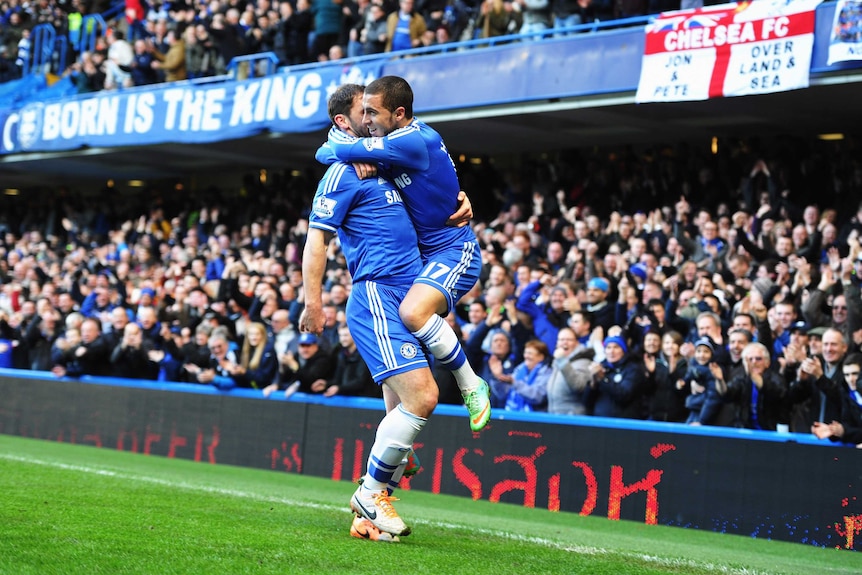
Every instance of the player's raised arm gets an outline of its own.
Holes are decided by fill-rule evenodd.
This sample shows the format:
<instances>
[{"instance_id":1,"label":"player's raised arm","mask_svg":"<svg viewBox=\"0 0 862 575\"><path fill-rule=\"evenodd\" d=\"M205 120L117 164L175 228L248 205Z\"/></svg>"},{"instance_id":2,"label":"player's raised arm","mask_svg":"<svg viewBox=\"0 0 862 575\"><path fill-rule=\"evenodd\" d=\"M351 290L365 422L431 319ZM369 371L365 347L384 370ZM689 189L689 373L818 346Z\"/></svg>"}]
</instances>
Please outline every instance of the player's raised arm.
<instances>
[{"instance_id":1,"label":"player's raised arm","mask_svg":"<svg viewBox=\"0 0 862 575\"><path fill-rule=\"evenodd\" d=\"M328 143L333 154L340 160L346 162L378 162L420 170L426 170L430 164L430 159L426 143L422 139L417 125L412 124L395 131L384 137L355 138L340 131L331 130L329 134Z\"/></svg>"}]
</instances>

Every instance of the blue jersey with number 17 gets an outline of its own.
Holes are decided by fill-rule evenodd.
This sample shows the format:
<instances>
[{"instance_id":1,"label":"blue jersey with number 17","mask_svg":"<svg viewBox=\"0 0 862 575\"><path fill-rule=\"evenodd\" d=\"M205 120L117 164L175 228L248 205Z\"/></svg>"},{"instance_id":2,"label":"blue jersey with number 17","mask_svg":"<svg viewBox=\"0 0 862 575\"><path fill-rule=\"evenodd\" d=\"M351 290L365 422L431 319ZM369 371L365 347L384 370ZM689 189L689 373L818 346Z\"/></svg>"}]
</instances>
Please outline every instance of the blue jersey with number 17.
<instances>
[{"instance_id":1,"label":"blue jersey with number 17","mask_svg":"<svg viewBox=\"0 0 862 575\"><path fill-rule=\"evenodd\" d=\"M407 126L393 131L385 137L357 139L335 128L330 130L327 145L336 158L345 162L378 162L387 173L388 178L401 190L406 206L417 233L423 258L428 259L438 251L463 246L465 242L476 242L475 235L469 225L459 228L447 227L445 223L450 215L457 209L457 198L460 188L454 164L440 135L428 125L414 118ZM326 163L327 150L323 147L317 154L318 160Z\"/></svg>"},{"instance_id":2,"label":"blue jersey with number 17","mask_svg":"<svg viewBox=\"0 0 862 575\"><path fill-rule=\"evenodd\" d=\"M411 223L398 190L383 178L359 179L352 166L337 161L330 166L320 182L313 200L309 223L311 227L338 234L353 282L372 280L390 286L410 286L422 267L415 231Z\"/></svg>"}]
</instances>

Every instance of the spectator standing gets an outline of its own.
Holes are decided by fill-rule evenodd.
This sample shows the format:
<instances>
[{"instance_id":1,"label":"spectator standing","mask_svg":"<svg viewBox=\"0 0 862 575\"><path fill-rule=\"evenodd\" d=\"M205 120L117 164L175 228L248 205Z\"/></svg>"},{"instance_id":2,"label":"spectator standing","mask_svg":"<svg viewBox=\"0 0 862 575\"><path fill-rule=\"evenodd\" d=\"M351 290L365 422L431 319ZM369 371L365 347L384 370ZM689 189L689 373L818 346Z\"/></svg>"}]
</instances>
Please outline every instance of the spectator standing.
<instances>
[{"instance_id":1,"label":"spectator standing","mask_svg":"<svg viewBox=\"0 0 862 575\"><path fill-rule=\"evenodd\" d=\"M24 335L24 344L28 354L28 361L27 368L36 371L49 371L53 365L51 354L51 350L56 340L62 333L62 326L59 312L54 309L48 309L30 323Z\"/></svg>"},{"instance_id":2,"label":"spectator standing","mask_svg":"<svg viewBox=\"0 0 862 575\"><path fill-rule=\"evenodd\" d=\"M339 341L339 346L335 352L335 371L331 379L326 382L322 394L327 397L335 395L374 397L382 397L382 390L374 381L368 368L358 351L347 324L343 323L338 327Z\"/></svg>"},{"instance_id":3,"label":"spectator standing","mask_svg":"<svg viewBox=\"0 0 862 575\"><path fill-rule=\"evenodd\" d=\"M186 50L185 43L180 32L176 28L168 31L166 37L166 41L169 47L166 53L161 52L150 46L151 53L155 61L151 64L152 68L163 71L164 73L166 82L173 82L187 79L186 58Z\"/></svg>"},{"instance_id":4,"label":"spectator standing","mask_svg":"<svg viewBox=\"0 0 862 575\"><path fill-rule=\"evenodd\" d=\"M279 59L278 66L285 66L301 63L299 59L300 53L298 42L298 28L300 24L301 17L297 16L295 6L290 2L280 2L278 6L278 19L273 22L273 51ZM307 55L307 35L303 52ZM310 18L307 26L311 26ZM310 12L305 13L310 16Z\"/></svg>"},{"instance_id":5,"label":"spectator standing","mask_svg":"<svg viewBox=\"0 0 862 575\"><path fill-rule=\"evenodd\" d=\"M566 325L570 315L565 308L565 303L569 296L567 289L562 285L554 285L554 278L548 274L544 274L539 280L530 283L522 291L517 301L516 309L528 315L532 321L533 331L536 337L544 342L549 350L557 345L557 332Z\"/></svg>"},{"instance_id":6,"label":"spectator standing","mask_svg":"<svg viewBox=\"0 0 862 575\"><path fill-rule=\"evenodd\" d=\"M414 11L414 0L400 0L399 9L388 16L387 23L387 39L386 52L408 50L420 47L422 43L422 39L427 29L426 21L421 15Z\"/></svg>"},{"instance_id":7,"label":"spectator standing","mask_svg":"<svg viewBox=\"0 0 862 575\"><path fill-rule=\"evenodd\" d=\"M181 366L178 375L179 381L197 382L196 374L201 370L210 366L210 350L208 346L208 342L212 329L210 326L202 324L195 328L194 336L189 342L185 343L175 352L171 352L174 356Z\"/></svg>"},{"instance_id":8,"label":"spectator standing","mask_svg":"<svg viewBox=\"0 0 862 575\"><path fill-rule=\"evenodd\" d=\"M642 401L645 390L645 380L643 366L628 355L628 347L624 338L618 335L611 335L605 339L605 359L602 363L592 362L591 369L590 403L593 415L605 417L618 417L636 419L642 418Z\"/></svg>"},{"instance_id":9,"label":"spectator standing","mask_svg":"<svg viewBox=\"0 0 862 575\"><path fill-rule=\"evenodd\" d=\"M845 385L842 368L844 358L847 351L847 344L841 331L830 327L822 335L822 355L810 357L803 361L797 372L796 378L791 384L787 395L794 412L790 430L806 434L816 422L828 422L840 420L841 408L840 394Z\"/></svg>"},{"instance_id":10,"label":"spectator standing","mask_svg":"<svg viewBox=\"0 0 862 575\"><path fill-rule=\"evenodd\" d=\"M740 328L735 328L730 330L728 337L728 363L722 364L723 370L726 374L726 380L729 381L739 375L746 374L742 354L746 346L754 341L752 333L746 329Z\"/></svg>"},{"instance_id":11,"label":"spectator standing","mask_svg":"<svg viewBox=\"0 0 862 575\"><path fill-rule=\"evenodd\" d=\"M309 0L297 0L296 5L296 10L290 21L290 28L295 35L295 47L296 45L295 63L299 64L313 61L314 59L309 52L309 40L314 28L314 14L312 13Z\"/></svg>"},{"instance_id":12,"label":"spectator standing","mask_svg":"<svg viewBox=\"0 0 862 575\"><path fill-rule=\"evenodd\" d=\"M196 26L188 26L184 31L183 36L185 44L186 56L185 56L188 79L204 77L204 68L209 62L205 63L206 55L206 48L198 42L196 30Z\"/></svg>"},{"instance_id":13,"label":"spectator standing","mask_svg":"<svg viewBox=\"0 0 862 575\"><path fill-rule=\"evenodd\" d=\"M728 382L723 397L724 401L734 403L736 416L733 426L750 429L776 430L779 423L787 423L782 414L786 387L780 375L770 369L770 355L767 347L758 341L747 345L743 351L742 358L745 374L737 376Z\"/></svg>"},{"instance_id":14,"label":"spectator standing","mask_svg":"<svg viewBox=\"0 0 862 575\"><path fill-rule=\"evenodd\" d=\"M491 389L491 402L493 408L504 408L507 393L514 380L513 373L517 365L513 351L513 346L511 338L507 332L501 329L495 329L490 333L489 352L486 356L481 371L481 376L488 384Z\"/></svg>"},{"instance_id":15,"label":"spectator standing","mask_svg":"<svg viewBox=\"0 0 862 575\"><path fill-rule=\"evenodd\" d=\"M18 54L19 44L28 28L24 25L22 18L21 13L17 11L12 11L8 17L7 23L3 26L2 35L2 43L6 49L6 54L10 57ZM20 68L18 72L20 78Z\"/></svg>"},{"instance_id":16,"label":"spectator standing","mask_svg":"<svg viewBox=\"0 0 862 575\"><path fill-rule=\"evenodd\" d=\"M233 58L247 54L248 50L245 41L245 31L240 24L240 15L238 9L230 8L223 14L219 13L213 14L209 29L209 34L215 41L225 66L229 65ZM247 67L237 70L237 79L244 79L248 75Z\"/></svg>"},{"instance_id":17,"label":"spectator standing","mask_svg":"<svg viewBox=\"0 0 862 575\"><path fill-rule=\"evenodd\" d=\"M648 338L654 338L657 334L653 332L647 332L644 337L644 364L646 372L647 400L647 419L654 421L679 422L685 422L688 412L685 406L685 399L689 392L688 387L678 388L677 382L683 379L687 370L687 362L680 353L680 347L683 342L682 335L675 331L670 331L661 336L661 353L657 354L652 351L652 346L648 344Z\"/></svg>"},{"instance_id":18,"label":"spectator standing","mask_svg":"<svg viewBox=\"0 0 862 575\"><path fill-rule=\"evenodd\" d=\"M503 385L496 390L492 390L492 394L500 398L505 397L504 408L509 411L547 411L547 385L553 369L546 363L550 354L547 345L540 340L534 339L527 342L524 349L523 362L516 367L512 374L512 382L509 386Z\"/></svg>"},{"instance_id":19,"label":"spectator standing","mask_svg":"<svg viewBox=\"0 0 862 575\"><path fill-rule=\"evenodd\" d=\"M313 60L324 61L328 60L329 49L338 43L342 31L343 7L343 0L314 0L311 10L314 16L314 38L311 56Z\"/></svg>"},{"instance_id":20,"label":"spectator standing","mask_svg":"<svg viewBox=\"0 0 862 575\"><path fill-rule=\"evenodd\" d=\"M522 25L520 31L521 35L538 33L547 30L551 27L551 0L516 0L521 7L522 19ZM533 36L530 40L538 40L544 36Z\"/></svg>"},{"instance_id":21,"label":"spectator standing","mask_svg":"<svg viewBox=\"0 0 862 575\"><path fill-rule=\"evenodd\" d=\"M552 0L553 27L556 29L572 27L592 22L595 20L594 11L592 4L592 0Z\"/></svg>"},{"instance_id":22,"label":"spectator standing","mask_svg":"<svg viewBox=\"0 0 862 575\"><path fill-rule=\"evenodd\" d=\"M129 323L124 327L121 341L112 350L110 358L111 368L111 375L122 378L154 380L158 377L159 369L159 364L150 358L151 344L143 338L142 330L137 324Z\"/></svg>"},{"instance_id":23,"label":"spectator standing","mask_svg":"<svg viewBox=\"0 0 862 575\"><path fill-rule=\"evenodd\" d=\"M212 385L218 388L231 389L235 385L226 367L236 364L236 354L231 348L230 341L224 328L218 328L213 330L208 340L208 346L210 353L207 366L201 367L188 363L184 365L185 371L194 377L198 383Z\"/></svg>"},{"instance_id":24,"label":"spectator standing","mask_svg":"<svg viewBox=\"0 0 862 575\"><path fill-rule=\"evenodd\" d=\"M368 10L360 36L362 43L362 47L363 55L369 55L382 53L386 51L388 36L387 30L388 26L387 16L381 3L379 1L370 3Z\"/></svg>"},{"instance_id":25,"label":"spectator standing","mask_svg":"<svg viewBox=\"0 0 862 575\"><path fill-rule=\"evenodd\" d=\"M123 307L117 307L111 310L111 319L109 327L103 331L103 335L106 339L111 350L122 341L125 327L131 320L129 311Z\"/></svg>"},{"instance_id":26,"label":"spectator standing","mask_svg":"<svg viewBox=\"0 0 862 575\"><path fill-rule=\"evenodd\" d=\"M343 10L343 17L342 22L344 29L340 43L346 47L346 56L350 58L360 57L364 55L361 34L368 20L368 16L371 4L369 0L357 0L347 2Z\"/></svg>"},{"instance_id":27,"label":"spectator standing","mask_svg":"<svg viewBox=\"0 0 862 575\"><path fill-rule=\"evenodd\" d=\"M572 329L566 327L558 330L556 346L553 355L552 372L547 385L548 412L556 414L583 415L587 413L587 402L588 390L591 378L590 366L595 355L594 350L581 344Z\"/></svg>"},{"instance_id":28,"label":"spectator standing","mask_svg":"<svg viewBox=\"0 0 862 575\"><path fill-rule=\"evenodd\" d=\"M72 354L74 350L81 342L79 327L66 326L65 330L55 339L51 349L51 360L52 366L51 371L55 376L62 377L66 373L59 371L58 366L65 366L70 361L74 361Z\"/></svg>"},{"instance_id":29,"label":"spectator standing","mask_svg":"<svg viewBox=\"0 0 862 575\"><path fill-rule=\"evenodd\" d=\"M83 375L108 375L110 370L110 357L111 351L101 333L101 324L97 319L87 318L81 323L80 334L80 343L67 345L62 354L55 359L55 364L52 370L55 376L60 377L66 376L73 377L79 377Z\"/></svg>"},{"instance_id":30,"label":"spectator standing","mask_svg":"<svg viewBox=\"0 0 862 575\"><path fill-rule=\"evenodd\" d=\"M157 83L158 77L156 70L151 66L154 59L148 48L147 42L143 39L137 39L134 44L134 54L131 66L131 75L133 86L139 86L148 85Z\"/></svg>"},{"instance_id":31,"label":"spectator standing","mask_svg":"<svg viewBox=\"0 0 862 575\"><path fill-rule=\"evenodd\" d=\"M813 327L829 327L841 331L846 341L852 341L852 332L862 327L862 316L860 316L860 308L862 300L858 283L854 283L854 262L846 258L835 264L840 270L836 274L831 266L824 267L821 277L816 289L812 290L807 300L803 303L802 314L806 322ZM830 306L825 305L829 294L833 295Z\"/></svg>"},{"instance_id":32,"label":"spectator standing","mask_svg":"<svg viewBox=\"0 0 862 575\"><path fill-rule=\"evenodd\" d=\"M259 389L265 388L275 381L278 368L278 361L272 343L268 338L266 328L261 322L251 322L247 327L240 354L239 362L222 365L230 376L235 386L244 388Z\"/></svg>"},{"instance_id":33,"label":"spectator standing","mask_svg":"<svg viewBox=\"0 0 862 575\"><path fill-rule=\"evenodd\" d=\"M134 51L131 44L126 40L122 31L113 29L113 33L107 35L108 47L107 59L105 63L106 67L106 75L104 87L107 90L129 87L133 85L131 73L134 56Z\"/></svg>"},{"instance_id":34,"label":"spectator standing","mask_svg":"<svg viewBox=\"0 0 862 575\"><path fill-rule=\"evenodd\" d=\"M249 54L257 54L265 52L273 52L275 47L275 37L278 31L278 27L276 23L270 22L268 14L259 14L256 19L256 25L250 27L246 32L245 41Z\"/></svg>"},{"instance_id":35,"label":"spectator standing","mask_svg":"<svg viewBox=\"0 0 862 575\"><path fill-rule=\"evenodd\" d=\"M289 312L285 309L278 309L272 314L270 324L271 333L269 337L273 340L273 345L280 363L284 361L284 356L288 351L297 352L299 333L290 321L289 316Z\"/></svg>"},{"instance_id":36,"label":"spectator standing","mask_svg":"<svg viewBox=\"0 0 862 575\"><path fill-rule=\"evenodd\" d=\"M862 354L856 353L847 356L841 368L846 386L842 391L842 406L840 419L829 422L815 422L812 427L813 434L822 440L828 438L833 441L840 441L858 446L862 445L862 390L858 386L860 374L862 367Z\"/></svg>"},{"instance_id":37,"label":"spectator standing","mask_svg":"<svg viewBox=\"0 0 862 575\"><path fill-rule=\"evenodd\" d=\"M462 336L465 340L469 341L470 337L478 326L486 320L488 315L484 302L480 300L474 300L468 304L467 317L467 321L460 324Z\"/></svg>"},{"instance_id":38,"label":"spectator standing","mask_svg":"<svg viewBox=\"0 0 862 575\"><path fill-rule=\"evenodd\" d=\"M24 28L21 32L21 38L18 42L18 47L16 50L15 67L18 71L18 77L20 78L28 68L30 65L30 55L32 42L30 40L30 28Z\"/></svg>"},{"instance_id":39,"label":"spectator standing","mask_svg":"<svg viewBox=\"0 0 862 575\"><path fill-rule=\"evenodd\" d=\"M686 423L693 425L713 425L722 407L721 396L725 390L725 379L720 367L714 359L715 343L707 336L702 336L694 344L694 354L683 379L677 382L677 389L689 388L689 394L686 398L685 405L689 412Z\"/></svg>"},{"instance_id":40,"label":"spectator standing","mask_svg":"<svg viewBox=\"0 0 862 575\"><path fill-rule=\"evenodd\" d=\"M325 382L331 378L334 372L334 366L331 355L320 345L320 341L316 335L311 333L302 333L298 340L298 351L295 357L293 353L288 352L281 365L278 382L264 388L264 396L268 396L275 391L283 390L287 398L297 391L308 393L321 393L325 388ZM318 382L324 381L323 388Z\"/></svg>"},{"instance_id":41,"label":"spectator standing","mask_svg":"<svg viewBox=\"0 0 862 575\"><path fill-rule=\"evenodd\" d=\"M600 327L593 328L593 315L589 312L582 309L572 312L568 325L573 331L580 344L592 348L595 353L594 361L601 362L604 358L604 330Z\"/></svg>"},{"instance_id":42,"label":"spectator standing","mask_svg":"<svg viewBox=\"0 0 862 575\"><path fill-rule=\"evenodd\" d=\"M608 333L611 327L615 325L615 307L608 302L608 297L610 289L610 282L606 279L602 277L594 277L587 283L586 298L587 303L586 310L592 314L593 320L593 327L602 327L604 335Z\"/></svg>"},{"instance_id":43,"label":"spectator standing","mask_svg":"<svg viewBox=\"0 0 862 575\"><path fill-rule=\"evenodd\" d=\"M139 308L136 323L142 327L143 337L151 343L153 349L164 351L166 340L171 335L167 324L162 324L158 319L157 313L155 308L151 306L144 306Z\"/></svg>"},{"instance_id":44,"label":"spectator standing","mask_svg":"<svg viewBox=\"0 0 862 575\"><path fill-rule=\"evenodd\" d=\"M855 236L857 239L862 237L862 200L855 207L856 210L853 216L841 226L838 236L838 245L844 245L849 243L851 238Z\"/></svg>"},{"instance_id":45,"label":"spectator standing","mask_svg":"<svg viewBox=\"0 0 862 575\"><path fill-rule=\"evenodd\" d=\"M480 13L476 26L479 30L479 38L493 38L507 35L515 33L520 27L520 11L514 8L512 2L501 0L484 0L480 7Z\"/></svg>"}]
</instances>

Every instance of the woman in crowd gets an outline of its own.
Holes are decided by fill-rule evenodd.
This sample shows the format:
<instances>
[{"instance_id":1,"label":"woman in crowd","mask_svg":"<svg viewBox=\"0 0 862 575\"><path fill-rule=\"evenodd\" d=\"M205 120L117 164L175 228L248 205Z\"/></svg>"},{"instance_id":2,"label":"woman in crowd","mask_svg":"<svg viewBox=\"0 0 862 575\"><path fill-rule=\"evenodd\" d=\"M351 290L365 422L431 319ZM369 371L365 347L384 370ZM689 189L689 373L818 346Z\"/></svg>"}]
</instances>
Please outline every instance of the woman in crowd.
<instances>
[{"instance_id":1,"label":"woman in crowd","mask_svg":"<svg viewBox=\"0 0 862 575\"><path fill-rule=\"evenodd\" d=\"M687 416L685 405L685 399L689 392L686 388L678 389L675 382L684 378L687 368L687 360L679 353L683 340L682 335L675 331L668 332L660 339L661 353L656 353L654 348L659 337L657 333L648 331L644 337L644 365L646 369L648 395L647 404L647 419L655 421L684 422Z\"/></svg>"},{"instance_id":2,"label":"woman in crowd","mask_svg":"<svg viewBox=\"0 0 862 575\"><path fill-rule=\"evenodd\" d=\"M234 383L238 387L262 389L275 381L278 369L278 362L274 348L268 337L266 328L262 323L252 322L247 327L240 355L239 362L225 366L225 370L229 373Z\"/></svg>"}]
</instances>

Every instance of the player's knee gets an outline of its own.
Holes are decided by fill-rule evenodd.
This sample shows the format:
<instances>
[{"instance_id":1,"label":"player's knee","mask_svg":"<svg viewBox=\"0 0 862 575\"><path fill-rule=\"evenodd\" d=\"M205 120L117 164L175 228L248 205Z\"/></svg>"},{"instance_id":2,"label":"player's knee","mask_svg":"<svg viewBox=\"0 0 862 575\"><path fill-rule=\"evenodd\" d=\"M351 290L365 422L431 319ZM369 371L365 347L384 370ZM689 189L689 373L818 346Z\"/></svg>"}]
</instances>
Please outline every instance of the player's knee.
<instances>
[{"instance_id":1,"label":"player's knee","mask_svg":"<svg viewBox=\"0 0 862 575\"><path fill-rule=\"evenodd\" d=\"M427 414L423 416L427 418L432 414L438 403L438 395L435 389L434 393L430 393L423 397L424 401L422 405L422 409L425 414Z\"/></svg>"},{"instance_id":2,"label":"player's knee","mask_svg":"<svg viewBox=\"0 0 862 575\"><path fill-rule=\"evenodd\" d=\"M416 408L416 413L422 417L428 418L432 414L438 403L439 390L432 378L431 385L423 386L422 391L415 396Z\"/></svg>"},{"instance_id":3,"label":"player's knee","mask_svg":"<svg viewBox=\"0 0 862 575\"><path fill-rule=\"evenodd\" d=\"M423 318L423 314L418 305L406 299L401 304L399 308L399 316L406 327L411 331L416 331L422 328L427 318Z\"/></svg>"}]
</instances>

